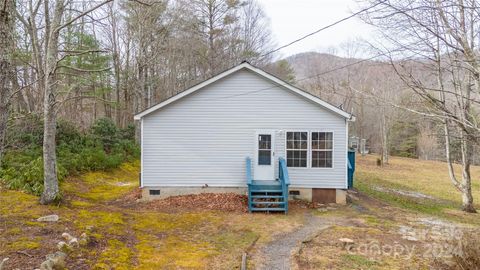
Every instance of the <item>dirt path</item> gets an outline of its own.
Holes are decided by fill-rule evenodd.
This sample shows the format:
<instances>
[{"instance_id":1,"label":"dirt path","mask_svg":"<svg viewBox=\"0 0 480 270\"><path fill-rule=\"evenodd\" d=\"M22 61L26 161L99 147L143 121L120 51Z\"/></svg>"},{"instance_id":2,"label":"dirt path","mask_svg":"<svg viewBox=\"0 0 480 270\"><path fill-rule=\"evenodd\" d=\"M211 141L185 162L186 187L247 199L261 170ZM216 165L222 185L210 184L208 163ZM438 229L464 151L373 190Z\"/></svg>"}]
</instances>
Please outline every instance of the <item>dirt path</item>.
<instances>
[{"instance_id":1,"label":"dirt path","mask_svg":"<svg viewBox=\"0 0 480 270\"><path fill-rule=\"evenodd\" d=\"M304 226L292 232L279 235L276 239L265 246L254 255L257 256L256 261L260 263L257 269L280 270L290 270L292 254L295 250L302 242L311 238L327 228L332 224L330 220L312 215L312 213L306 213L306 221Z\"/></svg>"}]
</instances>

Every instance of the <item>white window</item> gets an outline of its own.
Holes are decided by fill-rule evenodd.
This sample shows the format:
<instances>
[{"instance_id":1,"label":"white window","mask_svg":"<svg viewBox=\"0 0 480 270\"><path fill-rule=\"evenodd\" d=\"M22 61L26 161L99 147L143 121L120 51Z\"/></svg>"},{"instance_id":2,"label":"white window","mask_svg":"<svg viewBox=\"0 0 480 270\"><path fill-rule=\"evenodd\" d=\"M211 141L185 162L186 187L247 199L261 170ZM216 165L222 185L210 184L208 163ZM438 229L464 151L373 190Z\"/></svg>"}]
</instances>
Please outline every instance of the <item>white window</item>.
<instances>
[{"instance_id":1,"label":"white window","mask_svg":"<svg viewBox=\"0 0 480 270\"><path fill-rule=\"evenodd\" d=\"M332 168L333 162L333 132L311 132L311 168Z\"/></svg>"},{"instance_id":2,"label":"white window","mask_svg":"<svg viewBox=\"0 0 480 270\"><path fill-rule=\"evenodd\" d=\"M308 132L286 132L286 151L287 167L307 167L308 145Z\"/></svg>"}]
</instances>

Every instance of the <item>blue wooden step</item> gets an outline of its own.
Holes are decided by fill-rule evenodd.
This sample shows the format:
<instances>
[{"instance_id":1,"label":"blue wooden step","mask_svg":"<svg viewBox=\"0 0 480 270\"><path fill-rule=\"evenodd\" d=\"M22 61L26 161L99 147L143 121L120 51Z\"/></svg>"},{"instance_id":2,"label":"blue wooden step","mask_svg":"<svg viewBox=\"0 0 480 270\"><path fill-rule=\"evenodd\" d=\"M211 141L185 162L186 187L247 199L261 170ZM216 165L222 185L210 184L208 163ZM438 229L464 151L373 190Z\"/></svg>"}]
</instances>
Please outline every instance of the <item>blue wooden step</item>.
<instances>
[{"instance_id":1,"label":"blue wooden step","mask_svg":"<svg viewBox=\"0 0 480 270\"><path fill-rule=\"evenodd\" d=\"M270 204L274 205L273 204L277 205L284 204L286 203L282 201L282 202L275 201L271 202L259 201L253 201L252 204L268 205Z\"/></svg>"},{"instance_id":2,"label":"blue wooden step","mask_svg":"<svg viewBox=\"0 0 480 270\"><path fill-rule=\"evenodd\" d=\"M281 193L278 195L282 195L283 192L280 190L265 189L261 189L259 190L252 190L251 189L250 194L255 195L267 195L265 194L257 194L259 193L277 193L275 194ZM274 195L272 194L271 194L272 196ZM254 194L255 192L256 194Z\"/></svg>"},{"instance_id":3,"label":"blue wooden step","mask_svg":"<svg viewBox=\"0 0 480 270\"><path fill-rule=\"evenodd\" d=\"M277 186L281 186L280 182L275 180L271 181L263 180L253 180L252 183L252 185L268 185Z\"/></svg>"},{"instance_id":4,"label":"blue wooden step","mask_svg":"<svg viewBox=\"0 0 480 270\"><path fill-rule=\"evenodd\" d=\"M251 195L251 198L256 199L254 198L261 199L269 199L282 198L285 196L281 195Z\"/></svg>"},{"instance_id":5,"label":"blue wooden step","mask_svg":"<svg viewBox=\"0 0 480 270\"><path fill-rule=\"evenodd\" d=\"M285 211L286 209L284 207L280 208L259 208L253 207L252 206L251 211L268 211L266 212L273 211Z\"/></svg>"},{"instance_id":6,"label":"blue wooden step","mask_svg":"<svg viewBox=\"0 0 480 270\"><path fill-rule=\"evenodd\" d=\"M260 191L265 190L281 192L282 191L281 187L271 186L251 186L251 191Z\"/></svg>"}]
</instances>

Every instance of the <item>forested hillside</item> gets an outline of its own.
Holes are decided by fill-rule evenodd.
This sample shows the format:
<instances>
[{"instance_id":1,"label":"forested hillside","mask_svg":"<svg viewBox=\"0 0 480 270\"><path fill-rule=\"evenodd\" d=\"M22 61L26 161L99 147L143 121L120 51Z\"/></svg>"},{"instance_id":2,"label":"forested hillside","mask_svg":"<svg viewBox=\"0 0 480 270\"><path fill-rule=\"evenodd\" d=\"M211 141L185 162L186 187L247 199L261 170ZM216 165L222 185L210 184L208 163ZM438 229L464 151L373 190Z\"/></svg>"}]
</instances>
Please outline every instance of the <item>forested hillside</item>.
<instances>
[{"instance_id":1,"label":"forested hillside","mask_svg":"<svg viewBox=\"0 0 480 270\"><path fill-rule=\"evenodd\" d=\"M356 116L356 120L351 126L351 134L366 139L370 151L377 153L386 152L391 155L424 159L445 161L445 155L444 146L445 140L441 124L434 119L411 111L410 109L421 109L424 105L403 82L388 61L363 60L355 57L341 57L330 54L310 52L291 56L286 59L295 72L297 84L315 94L352 113ZM436 81L428 70L421 70L421 64L412 62L411 65L417 68L417 74L431 82ZM452 148L452 159L461 161L460 144L455 141ZM341 49L336 53L344 55L356 48L357 53L361 50L358 44L351 43L346 45L345 51ZM474 150L473 157L473 163L480 164L480 155ZM347 66L348 67L330 72L333 68ZM314 75L328 72L320 77ZM359 60L364 62L356 64Z\"/></svg>"}]
</instances>

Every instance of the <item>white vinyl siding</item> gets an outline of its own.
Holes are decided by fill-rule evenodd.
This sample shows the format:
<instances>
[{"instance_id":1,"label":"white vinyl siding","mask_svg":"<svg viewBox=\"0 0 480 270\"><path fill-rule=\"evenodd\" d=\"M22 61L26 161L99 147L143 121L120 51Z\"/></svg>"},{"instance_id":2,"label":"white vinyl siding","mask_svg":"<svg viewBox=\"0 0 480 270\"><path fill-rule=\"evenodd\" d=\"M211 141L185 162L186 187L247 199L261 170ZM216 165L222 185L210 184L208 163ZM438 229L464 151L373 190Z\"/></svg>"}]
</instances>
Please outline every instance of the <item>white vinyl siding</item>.
<instances>
[{"instance_id":1,"label":"white vinyl siding","mask_svg":"<svg viewBox=\"0 0 480 270\"><path fill-rule=\"evenodd\" d=\"M142 122L142 180L143 186L151 187L160 186L196 186L237 187L246 185L245 166L245 156L255 157L256 153L255 137L258 130L275 130L275 154L274 159L275 173L278 177L278 157L286 157L285 146L286 131L301 131L312 132L322 130L328 130L335 133L333 157L334 168L293 168L288 168L292 187L342 188L346 188L346 156L347 152L346 131L346 119L250 71L243 69L143 117Z\"/></svg>"}]
</instances>

